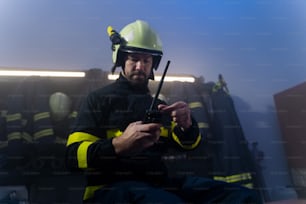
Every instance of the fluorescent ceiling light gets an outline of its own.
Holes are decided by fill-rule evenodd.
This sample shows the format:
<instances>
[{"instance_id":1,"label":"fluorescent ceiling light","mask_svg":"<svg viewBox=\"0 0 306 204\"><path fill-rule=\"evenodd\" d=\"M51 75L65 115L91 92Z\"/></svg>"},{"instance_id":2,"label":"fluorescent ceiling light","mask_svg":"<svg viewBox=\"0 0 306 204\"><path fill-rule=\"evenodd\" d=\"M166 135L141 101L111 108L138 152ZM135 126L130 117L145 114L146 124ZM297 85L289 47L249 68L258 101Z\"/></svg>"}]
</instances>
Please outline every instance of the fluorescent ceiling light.
<instances>
[{"instance_id":1,"label":"fluorescent ceiling light","mask_svg":"<svg viewBox=\"0 0 306 204\"><path fill-rule=\"evenodd\" d=\"M28 70L0 70L0 76L40 76L59 77L85 77L85 72L76 72L70 71L72 72L62 71L34 71Z\"/></svg>"},{"instance_id":2,"label":"fluorescent ceiling light","mask_svg":"<svg viewBox=\"0 0 306 204\"><path fill-rule=\"evenodd\" d=\"M165 76L164 81L167 82L179 81L182 82L189 82L194 83L195 81L195 77L191 76ZM108 77L109 80L116 80L119 76L119 74L109 74ZM161 80L161 76L159 75L155 75L155 79L156 81L160 81Z\"/></svg>"},{"instance_id":3,"label":"fluorescent ceiling light","mask_svg":"<svg viewBox=\"0 0 306 204\"><path fill-rule=\"evenodd\" d=\"M49 71L29 70L0 70L0 76L38 76L57 77L85 77L86 73L85 72L69 71ZM165 76L164 81L167 82L179 81L182 82L191 82L191 83L195 82L195 77L191 76L187 76L181 75L183 76ZM119 76L119 74L109 74L108 77L109 80L116 80ZM161 79L161 75L155 75L155 81L160 81Z\"/></svg>"}]
</instances>

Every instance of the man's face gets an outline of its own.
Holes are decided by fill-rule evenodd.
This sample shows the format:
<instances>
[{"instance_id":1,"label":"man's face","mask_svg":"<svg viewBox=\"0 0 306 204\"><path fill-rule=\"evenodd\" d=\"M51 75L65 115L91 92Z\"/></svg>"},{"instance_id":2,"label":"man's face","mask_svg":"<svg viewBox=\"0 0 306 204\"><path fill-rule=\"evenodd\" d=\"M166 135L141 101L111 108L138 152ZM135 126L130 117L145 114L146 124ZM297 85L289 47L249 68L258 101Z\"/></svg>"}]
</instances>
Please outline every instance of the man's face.
<instances>
[{"instance_id":1,"label":"man's face","mask_svg":"<svg viewBox=\"0 0 306 204\"><path fill-rule=\"evenodd\" d=\"M148 54L127 54L127 56L125 62L124 72L125 76L132 84L137 85L141 85L146 84L151 73L153 59L152 55Z\"/></svg>"}]
</instances>

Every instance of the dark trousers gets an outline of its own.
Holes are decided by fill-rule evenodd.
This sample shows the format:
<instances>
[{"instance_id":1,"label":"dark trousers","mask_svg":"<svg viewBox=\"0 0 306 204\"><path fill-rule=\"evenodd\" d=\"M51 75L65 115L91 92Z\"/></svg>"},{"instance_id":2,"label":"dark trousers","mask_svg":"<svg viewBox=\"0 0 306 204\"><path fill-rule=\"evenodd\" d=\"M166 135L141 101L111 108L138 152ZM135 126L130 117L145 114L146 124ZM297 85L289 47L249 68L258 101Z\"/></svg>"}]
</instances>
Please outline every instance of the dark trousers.
<instances>
[{"instance_id":1,"label":"dark trousers","mask_svg":"<svg viewBox=\"0 0 306 204\"><path fill-rule=\"evenodd\" d=\"M182 180L173 180L162 187L158 186L158 187L147 183L136 181L125 181L114 183L95 192L94 198L90 201L85 203L96 204L100 203L113 204L162 204L195 203L212 203L239 204L243 203L252 204L259 204L263 203L256 191L236 185L199 177L188 177Z\"/></svg>"}]
</instances>

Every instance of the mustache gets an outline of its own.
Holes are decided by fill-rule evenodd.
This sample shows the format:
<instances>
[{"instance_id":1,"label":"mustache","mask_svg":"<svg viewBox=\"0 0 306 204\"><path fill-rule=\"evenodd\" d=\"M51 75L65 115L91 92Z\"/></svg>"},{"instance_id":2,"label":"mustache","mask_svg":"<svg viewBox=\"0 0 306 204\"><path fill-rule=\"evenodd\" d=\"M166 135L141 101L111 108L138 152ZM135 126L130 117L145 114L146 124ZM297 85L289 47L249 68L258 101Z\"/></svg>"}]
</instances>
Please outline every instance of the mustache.
<instances>
[{"instance_id":1,"label":"mustache","mask_svg":"<svg viewBox=\"0 0 306 204\"><path fill-rule=\"evenodd\" d=\"M133 71L131 74L131 76L136 75L144 75L142 76L146 77L146 73L140 70L138 71Z\"/></svg>"}]
</instances>

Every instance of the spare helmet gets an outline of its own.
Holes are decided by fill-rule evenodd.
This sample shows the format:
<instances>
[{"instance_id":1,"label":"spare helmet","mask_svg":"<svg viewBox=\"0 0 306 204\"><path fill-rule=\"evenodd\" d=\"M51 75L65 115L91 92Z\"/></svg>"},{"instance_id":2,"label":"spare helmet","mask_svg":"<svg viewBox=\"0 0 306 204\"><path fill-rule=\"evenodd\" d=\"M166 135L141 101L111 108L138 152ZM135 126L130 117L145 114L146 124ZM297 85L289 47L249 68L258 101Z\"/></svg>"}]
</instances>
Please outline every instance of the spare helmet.
<instances>
[{"instance_id":1,"label":"spare helmet","mask_svg":"<svg viewBox=\"0 0 306 204\"><path fill-rule=\"evenodd\" d=\"M60 92L56 92L52 94L51 94L49 98L49 104L51 116L54 121L60 121L64 119L70 114L71 110L71 100L69 96L64 93Z\"/></svg>"}]
</instances>

